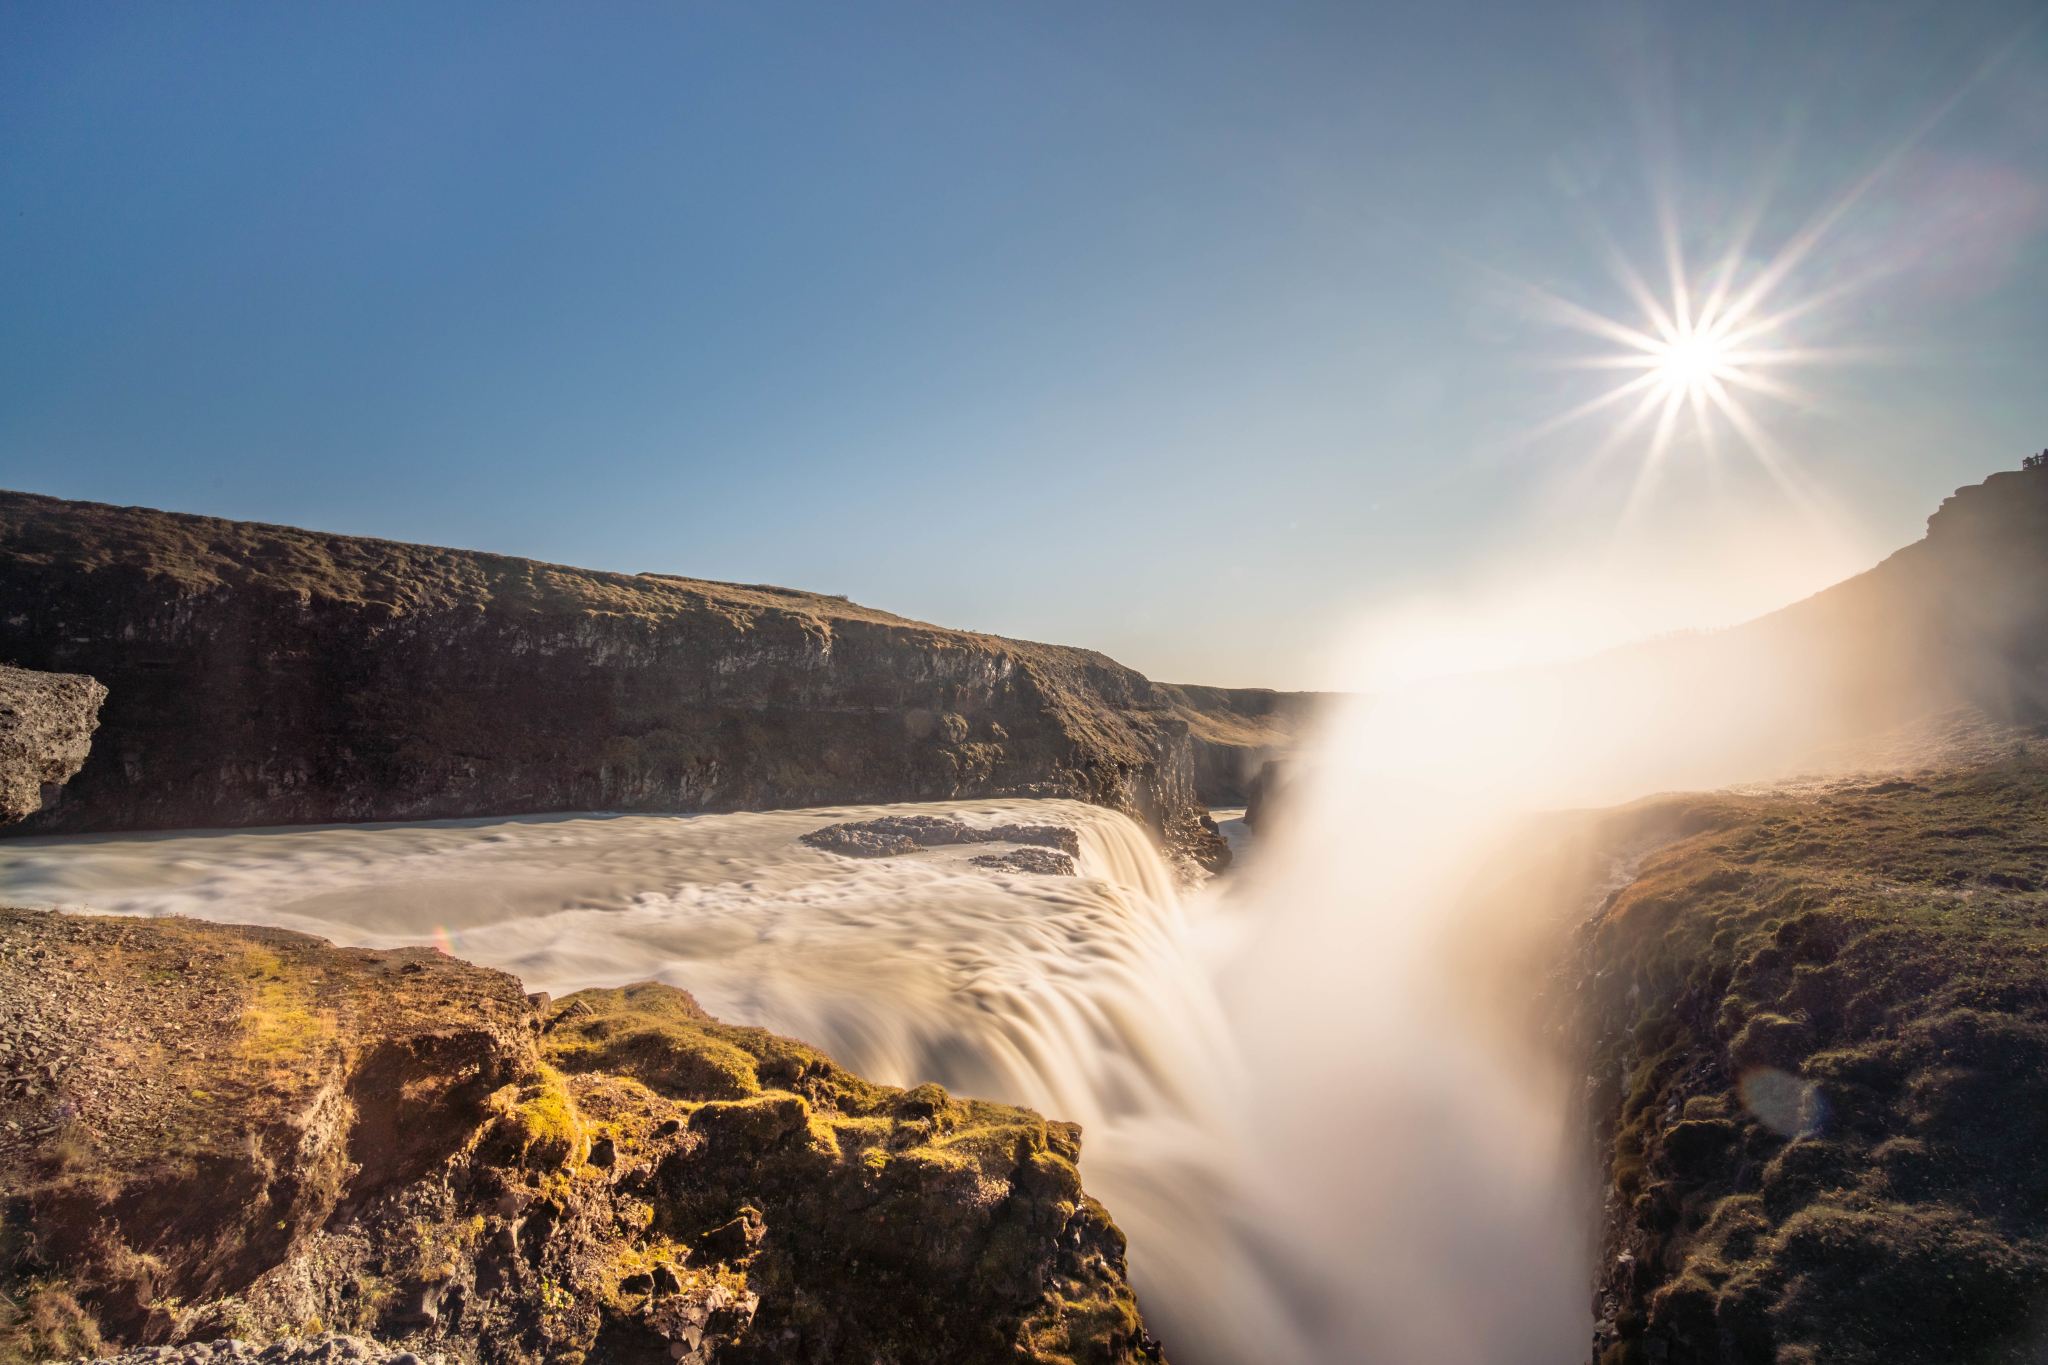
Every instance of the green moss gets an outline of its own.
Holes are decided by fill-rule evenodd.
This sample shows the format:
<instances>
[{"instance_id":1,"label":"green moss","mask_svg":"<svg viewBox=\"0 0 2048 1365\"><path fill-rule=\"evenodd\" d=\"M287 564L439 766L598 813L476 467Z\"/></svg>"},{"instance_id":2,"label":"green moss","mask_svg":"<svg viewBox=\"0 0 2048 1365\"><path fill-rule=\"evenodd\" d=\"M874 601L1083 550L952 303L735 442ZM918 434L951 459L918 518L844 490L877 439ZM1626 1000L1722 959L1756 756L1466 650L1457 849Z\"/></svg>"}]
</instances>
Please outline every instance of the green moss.
<instances>
[{"instance_id":1,"label":"green moss","mask_svg":"<svg viewBox=\"0 0 2048 1365\"><path fill-rule=\"evenodd\" d=\"M688 993L660 983L645 982L619 988L585 990L565 999L544 1044L551 1062L569 1072L603 1071L631 1076L669 1098L695 1102L745 1099L771 1088L786 1089L806 1083L830 1095L835 1108L862 1113L901 1091L873 1085L840 1067L819 1050L761 1029L723 1024L706 1014Z\"/></svg>"},{"instance_id":2,"label":"green moss","mask_svg":"<svg viewBox=\"0 0 2048 1365\"><path fill-rule=\"evenodd\" d=\"M2042 929L2048 872L2048 776L2028 763L1938 776L1808 805L1757 799L1693 797L1686 817L1703 832L1659 852L1588 931L1589 996L1597 1076L1610 1076L1601 1122L1614 1180L1642 1242L1626 1278L1614 1281L1618 1312L1637 1325L1614 1349L1624 1358L1650 1340L1673 1361L1803 1359L1894 1364L2014 1360L2048 1298L2048 1062L2048 937Z\"/></svg>"},{"instance_id":3,"label":"green moss","mask_svg":"<svg viewBox=\"0 0 2048 1365\"><path fill-rule=\"evenodd\" d=\"M750 1270L764 1296L762 1333L808 1330L823 1303L836 1306L846 1359L929 1360L1018 1358L1057 1362L1132 1360L1144 1350L1143 1328L1123 1269L1123 1235L1080 1187L1080 1130L1016 1107L956 1098L935 1082L904 1089L869 1084L802 1043L712 1019L679 989L644 983L615 990L581 992L564 1001L543 1044L551 1062L571 1072L588 1110L603 1092L641 1082L687 1114L690 1156L661 1162L648 1195L655 1222L638 1234L677 1248L705 1246L708 1235L753 1208L771 1233ZM608 1294L640 1262L608 1271Z\"/></svg>"},{"instance_id":4,"label":"green moss","mask_svg":"<svg viewBox=\"0 0 2048 1365\"><path fill-rule=\"evenodd\" d=\"M497 1126L501 1142L510 1147L519 1163L538 1169L551 1170L581 1165L588 1153L590 1141L562 1075L552 1068L543 1066L538 1076L522 1085L507 1087L492 1098L500 1116Z\"/></svg>"}]
</instances>

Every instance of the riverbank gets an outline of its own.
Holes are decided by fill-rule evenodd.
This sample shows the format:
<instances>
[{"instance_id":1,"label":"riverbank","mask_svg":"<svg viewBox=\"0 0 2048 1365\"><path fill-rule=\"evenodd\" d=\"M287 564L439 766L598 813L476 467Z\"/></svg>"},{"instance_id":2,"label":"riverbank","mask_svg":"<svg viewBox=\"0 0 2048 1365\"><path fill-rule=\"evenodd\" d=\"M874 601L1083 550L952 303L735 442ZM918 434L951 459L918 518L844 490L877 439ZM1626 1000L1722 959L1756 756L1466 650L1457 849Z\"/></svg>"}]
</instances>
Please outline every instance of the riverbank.
<instances>
[{"instance_id":1,"label":"riverbank","mask_svg":"<svg viewBox=\"0 0 2048 1365\"><path fill-rule=\"evenodd\" d=\"M1125 1277L1123 1235L1079 1184L1080 1131L1021 1108L871 1084L794 1039L719 1023L671 986L530 999L516 980L425 949L353 950L272 928L0 910L0 1035L8 1040L0 1125L10 1359L38 1359L225 1336L260 1342L337 1328L465 1361L635 1362L884 1356L905 1360L1158 1360Z\"/></svg>"}]
</instances>

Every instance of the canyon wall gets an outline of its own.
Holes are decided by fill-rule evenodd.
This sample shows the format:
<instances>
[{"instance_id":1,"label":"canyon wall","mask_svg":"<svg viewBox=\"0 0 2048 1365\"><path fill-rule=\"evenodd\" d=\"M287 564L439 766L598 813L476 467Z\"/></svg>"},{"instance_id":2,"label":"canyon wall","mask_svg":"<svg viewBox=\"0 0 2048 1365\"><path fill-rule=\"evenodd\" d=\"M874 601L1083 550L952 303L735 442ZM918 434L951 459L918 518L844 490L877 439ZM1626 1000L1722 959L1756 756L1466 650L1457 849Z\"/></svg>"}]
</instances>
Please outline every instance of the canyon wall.
<instances>
[{"instance_id":1,"label":"canyon wall","mask_svg":"<svg viewBox=\"0 0 2048 1365\"><path fill-rule=\"evenodd\" d=\"M1894 1365L2038 1359L2048 1255L2048 1169L2035 1136L2048 1105L2048 976L2041 965L2048 861L2038 835L2048 804L2047 747L2027 739L1996 765L1837 787L1818 798L1676 797L1618 814L1615 833L1660 814L1674 841L1580 928L1575 959L1553 996L1574 1010L1601 1205L1594 1296L1596 1365L1717 1365L1818 1360Z\"/></svg>"},{"instance_id":2,"label":"canyon wall","mask_svg":"<svg viewBox=\"0 0 2048 1365\"><path fill-rule=\"evenodd\" d=\"M1266 762L1293 756L1324 708L1340 694L1221 688L1182 684L1159 684L1175 712L1189 726L1195 787L1198 796L1207 807L1245 806L1251 799L1254 783Z\"/></svg>"},{"instance_id":3,"label":"canyon wall","mask_svg":"<svg viewBox=\"0 0 2048 1365\"><path fill-rule=\"evenodd\" d=\"M1173 852L1215 866L1229 855L1204 822L1189 723L1172 694L1100 653L944 629L817 594L771 587L584 570L511 557L0 492L0 659L23 667L90 673L109 688L93 753L57 808L28 818L20 833L423 819L584 809L691 812L1007 795L1076 796L1131 813Z\"/></svg>"}]
</instances>

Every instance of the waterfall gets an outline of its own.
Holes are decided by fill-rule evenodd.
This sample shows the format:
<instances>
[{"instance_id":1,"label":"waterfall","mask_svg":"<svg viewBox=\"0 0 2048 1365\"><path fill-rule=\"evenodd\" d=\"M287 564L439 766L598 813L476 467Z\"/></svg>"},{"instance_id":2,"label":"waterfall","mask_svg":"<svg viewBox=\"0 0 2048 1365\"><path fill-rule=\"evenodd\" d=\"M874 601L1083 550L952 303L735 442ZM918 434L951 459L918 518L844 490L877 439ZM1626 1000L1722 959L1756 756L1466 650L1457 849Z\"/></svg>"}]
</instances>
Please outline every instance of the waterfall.
<instances>
[{"instance_id":1,"label":"waterfall","mask_svg":"<svg viewBox=\"0 0 2048 1365\"><path fill-rule=\"evenodd\" d=\"M1174 877L1142 830L1124 815L1072 801L1006 801L674 817L599 815L14 840L0 846L0 881L18 904L271 924L371 948L428 942L554 993L656 978L689 989L714 1015L809 1040L870 1080L907 1086L935 1079L957 1093L1021 1104L1084 1125L1083 1178L1131 1236L1132 1271L1150 1322L1184 1363L1306 1359L1256 1197L1258 1164L1240 1135L1245 1073L1213 985L1215 937L1192 920ZM1079 877L997 872L967 861L986 844L938 848L907 857L855 861L809 850L796 837L827 823L916 811L986 826L1020 821L1066 825L1080 832Z\"/></svg>"},{"instance_id":2,"label":"waterfall","mask_svg":"<svg viewBox=\"0 0 2048 1365\"><path fill-rule=\"evenodd\" d=\"M1519 810L1572 795L1631 795L1656 768L1630 736L1667 734L1656 706L1628 718L1610 701L1567 686L1478 681L1417 691L1339 716L1305 758L1298 799L1278 812L1238 871L1185 898L1141 829L1122 815L1072 801L1006 801L667 817L583 815L397 825L14 840L0 845L0 882L22 903L275 924L369 947L429 941L554 993L656 978L690 989L712 1014L809 1040L870 1079L1019 1103L1085 1127L1083 1178L1131 1236L1131 1270L1149 1321L1180 1365L1291 1365L1334 1360L1549 1365L1583 1356L1588 1339L1587 1195L1567 1124L1570 1076L1503 1026L1533 987L1485 967L1524 909L1513 887L1490 921L1461 907L1466 882ZM916 811L982 824L1057 823L1080 831L1079 877L1036 875L974 866L975 844L868 861L826 855L797 842L822 824Z\"/></svg>"}]
</instances>

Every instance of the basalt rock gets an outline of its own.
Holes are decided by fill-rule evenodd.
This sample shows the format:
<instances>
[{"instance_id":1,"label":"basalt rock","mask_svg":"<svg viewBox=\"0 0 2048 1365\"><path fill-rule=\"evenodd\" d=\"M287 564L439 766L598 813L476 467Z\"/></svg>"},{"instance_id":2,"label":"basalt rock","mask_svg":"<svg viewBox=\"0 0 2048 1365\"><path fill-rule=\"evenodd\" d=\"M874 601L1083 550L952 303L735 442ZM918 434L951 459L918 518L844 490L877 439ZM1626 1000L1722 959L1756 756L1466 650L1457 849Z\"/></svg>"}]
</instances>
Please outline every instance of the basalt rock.
<instances>
[{"instance_id":1,"label":"basalt rock","mask_svg":"<svg viewBox=\"0 0 2048 1365\"><path fill-rule=\"evenodd\" d=\"M1079 1183L1079 1129L1018 1108L959 1098L931 1083L908 1091L866 1083L806 1044L711 1019L685 992L655 984L579 993L544 1019L513 978L420 949L375 953L273 929L0 910L0 1360L43 1360L226 1340L205 1356L323 1365L349 1359L659 1365L784 1361L1057 1362L1161 1360L1126 1280L1123 1235Z\"/></svg>"},{"instance_id":2,"label":"basalt rock","mask_svg":"<svg viewBox=\"0 0 2048 1365\"><path fill-rule=\"evenodd\" d=\"M91 677L74 674L53 674L0 665L0 824L19 822L56 803L62 786L85 764L107 689Z\"/></svg>"},{"instance_id":3,"label":"basalt rock","mask_svg":"<svg viewBox=\"0 0 2048 1365\"><path fill-rule=\"evenodd\" d=\"M976 865L994 870L1031 873L1038 875L1077 876L1077 866L1072 856L1054 849L1024 848L1001 854L981 855L969 860Z\"/></svg>"},{"instance_id":4,"label":"basalt rock","mask_svg":"<svg viewBox=\"0 0 2048 1365\"><path fill-rule=\"evenodd\" d=\"M1228 848L1201 826L1188 721L1166 690L1098 653L934 627L819 594L649 574L604 573L493 555L4 492L0 497L0 652L30 667L88 671L111 688L98 742L61 808L30 818L23 833L436 818L565 810L716 811L1009 795L1079 797L1130 813L1175 855L1220 867Z\"/></svg>"}]
</instances>

